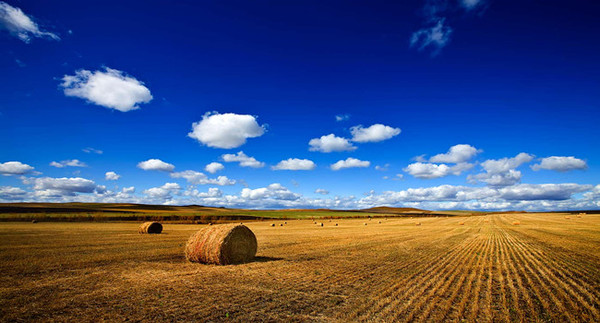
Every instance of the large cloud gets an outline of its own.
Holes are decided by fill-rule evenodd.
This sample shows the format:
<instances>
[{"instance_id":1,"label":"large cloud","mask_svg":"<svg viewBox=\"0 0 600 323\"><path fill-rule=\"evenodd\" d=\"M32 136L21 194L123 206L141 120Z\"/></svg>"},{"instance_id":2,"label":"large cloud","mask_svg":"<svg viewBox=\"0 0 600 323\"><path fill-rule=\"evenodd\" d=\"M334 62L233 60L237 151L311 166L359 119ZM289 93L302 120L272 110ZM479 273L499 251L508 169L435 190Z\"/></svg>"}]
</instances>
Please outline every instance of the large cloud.
<instances>
[{"instance_id":1,"label":"large cloud","mask_svg":"<svg viewBox=\"0 0 600 323\"><path fill-rule=\"evenodd\" d=\"M278 164L272 167L273 170L312 170L316 168L316 164L312 161L307 159L289 158L290 159L280 161Z\"/></svg>"},{"instance_id":2,"label":"large cloud","mask_svg":"<svg viewBox=\"0 0 600 323\"><path fill-rule=\"evenodd\" d=\"M5 186L0 186L0 200L9 201L18 201L23 200L28 196L28 192L22 189L17 187Z\"/></svg>"},{"instance_id":3,"label":"large cloud","mask_svg":"<svg viewBox=\"0 0 600 323\"><path fill-rule=\"evenodd\" d=\"M588 168L587 164L584 160L576 158L572 156L552 156L550 157L542 158L540 163L531 166L532 169L536 171L543 169L548 170L552 170L562 172L573 170L584 170Z\"/></svg>"},{"instance_id":4,"label":"large cloud","mask_svg":"<svg viewBox=\"0 0 600 323\"><path fill-rule=\"evenodd\" d=\"M350 157L345 160L340 160L329 167L333 170L336 171L347 168L365 168L370 166L370 161L364 161L354 158Z\"/></svg>"},{"instance_id":5,"label":"large cloud","mask_svg":"<svg viewBox=\"0 0 600 323\"><path fill-rule=\"evenodd\" d=\"M158 187L154 187L143 191L144 194L152 198L160 200L169 200L173 198L173 195L178 194L181 189L178 183L166 183L162 186Z\"/></svg>"},{"instance_id":6,"label":"large cloud","mask_svg":"<svg viewBox=\"0 0 600 323\"><path fill-rule=\"evenodd\" d=\"M36 22L34 22L32 18L27 15L19 8L13 7L6 3L7 2L0 1L0 28L5 29L11 34L17 37L26 43L29 43L33 37L38 38L48 38L56 40L60 40L60 37L53 33L41 30Z\"/></svg>"},{"instance_id":7,"label":"large cloud","mask_svg":"<svg viewBox=\"0 0 600 323\"><path fill-rule=\"evenodd\" d=\"M202 120L192 124L192 132L188 133L188 136L198 141L207 146L215 148L222 148L226 149L239 147L246 143L247 138L253 138L262 136L265 131L265 127L258 124L255 117L250 115L243 115L231 113L221 114L215 112L205 114Z\"/></svg>"},{"instance_id":8,"label":"large cloud","mask_svg":"<svg viewBox=\"0 0 600 323\"><path fill-rule=\"evenodd\" d=\"M332 152L349 151L353 151L358 148L354 146L346 138L338 137L333 134L328 134L330 135L325 135L319 138L314 138L309 141L310 151L317 151L327 153Z\"/></svg>"},{"instance_id":9,"label":"large cloud","mask_svg":"<svg viewBox=\"0 0 600 323\"><path fill-rule=\"evenodd\" d=\"M66 178L58 178L44 177L42 178L26 178L22 180L26 184L33 185L33 189L36 196L44 198L59 198L67 196L74 196L78 193L102 193L107 189L103 186L97 185L94 181L80 177Z\"/></svg>"},{"instance_id":10,"label":"large cloud","mask_svg":"<svg viewBox=\"0 0 600 323\"><path fill-rule=\"evenodd\" d=\"M77 159L73 159L71 160L64 160L60 162L52 161L49 165L57 168L72 167L87 167L87 164Z\"/></svg>"},{"instance_id":11,"label":"large cloud","mask_svg":"<svg viewBox=\"0 0 600 323\"><path fill-rule=\"evenodd\" d=\"M242 198L252 200L270 199L281 200L298 200L301 196L300 194L294 193L289 190L285 187L278 183L274 183L262 188L254 189L244 188L239 196Z\"/></svg>"},{"instance_id":12,"label":"large cloud","mask_svg":"<svg viewBox=\"0 0 600 323\"><path fill-rule=\"evenodd\" d=\"M217 179L213 179L209 178L203 173L191 170L185 170L187 171L177 172L171 173L170 176L174 178L182 178L186 179L189 183L199 185L208 185L206 184L223 186L230 185L234 185L237 181L229 179L225 176L218 176Z\"/></svg>"},{"instance_id":13,"label":"large cloud","mask_svg":"<svg viewBox=\"0 0 600 323\"><path fill-rule=\"evenodd\" d=\"M7 176L10 175L22 175L30 172L34 170L34 167L17 161L8 161L10 162L0 163L0 174Z\"/></svg>"},{"instance_id":14,"label":"large cloud","mask_svg":"<svg viewBox=\"0 0 600 323\"><path fill-rule=\"evenodd\" d=\"M239 166L243 167L260 168L265 166L265 163L257 160L253 157L248 156L242 151L241 151L236 154L226 154L222 155L222 157L223 161L228 162L239 162Z\"/></svg>"},{"instance_id":15,"label":"large cloud","mask_svg":"<svg viewBox=\"0 0 600 323\"><path fill-rule=\"evenodd\" d=\"M175 166L169 163L163 162L162 160L158 159L148 159L150 160L143 161L138 163L137 167L144 170L150 170L163 171L170 172L174 170Z\"/></svg>"},{"instance_id":16,"label":"large cloud","mask_svg":"<svg viewBox=\"0 0 600 323\"><path fill-rule=\"evenodd\" d=\"M417 162L408 165L407 167L402 170L417 178L426 179L430 179L439 178L451 175L460 175L464 171L471 169L473 166L473 164L467 163L461 163L451 166L444 164L438 164Z\"/></svg>"},{"instance_id":17,"label":"large cloud","mask_svg":"<svg viewBox=\"0 0 600 323\"><path fill-rule=\"evenodd\" d=\"M516 156L511 158L504 158L496 160L487 160L480 165L486 171L483 173L468 176L468 180L473 183L478 181L487 183L488 185L497 186L507 186L517 184L521 179L521 172L515 169L520 166L533 160L534 156L526 153L520 153Z\"/></svg>"},{"instance_id":18,"label":"large cloud","mask_svg":"<svg viewBox=\"0 0 600 323\"><path fill-rule=\"evenodd\" d=\"M148 88L144 84L133 77L125 74L121 71L106 67L104 71L77 70L74 75L66 75L62 78L63 82L61 85L64 89L64 95L82 98L94 104L125 112L138 109L140 103L149 103L153 98Z\"/></svg>"},{"instance_id":19,"label":"large cloud","mask_svg":"<svg viewBox=\"0 0 600 323\"><path fill-rule=\"evenodd\" d=\"M352 141L361 143L368 142L377 142L389 139L400 134L401 130L400 128L395 128L381 124L374 124L369 127L365 128L361 125L355 126L350 129L352 136Z\"/></svg>"},{"instance_id":20,"label":"large cloud","mask_svg":"<svg viewBox=\"0 0 600 323\"><path fill-rule=\"evenodd\" d=\"M470 145L464 144L459 144L451 147L450 148L447 153L441 154L436 155L430 158L430 162L439 163L461 163L466 162L472 159L476 155L482 151Z\"/></svg>"}]
</instances>

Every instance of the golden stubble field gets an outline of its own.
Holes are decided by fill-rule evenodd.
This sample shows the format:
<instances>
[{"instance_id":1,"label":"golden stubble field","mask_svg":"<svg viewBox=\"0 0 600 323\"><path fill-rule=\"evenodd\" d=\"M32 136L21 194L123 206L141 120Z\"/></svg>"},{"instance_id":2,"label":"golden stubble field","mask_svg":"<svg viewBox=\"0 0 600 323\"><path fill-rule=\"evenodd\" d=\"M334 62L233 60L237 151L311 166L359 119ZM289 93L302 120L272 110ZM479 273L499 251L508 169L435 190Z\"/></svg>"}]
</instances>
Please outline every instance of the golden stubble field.
<instances>
[{"instance_id":1,"label":"golden stubble field","mask_svg":"<svg viewBox=\"0 0 600 323\"><path fill-rule=\"evenodd\" d=\"M241 265L223 266L194 264L184 261L183 250L186 240L202 225L165 224L162 235L139 235L135 223L0 223L0 321L95 321L154 320L165 321L188 320L213 321L402 321L600 321L600 215L571 216L567 220L564 214L508 214L469 217L364 219L324 220L323 228L307 220L287 220L288 225L278 226L283 220L245 223L256 233L259 245L256 262Z\"/></svg>"}]
</instances>

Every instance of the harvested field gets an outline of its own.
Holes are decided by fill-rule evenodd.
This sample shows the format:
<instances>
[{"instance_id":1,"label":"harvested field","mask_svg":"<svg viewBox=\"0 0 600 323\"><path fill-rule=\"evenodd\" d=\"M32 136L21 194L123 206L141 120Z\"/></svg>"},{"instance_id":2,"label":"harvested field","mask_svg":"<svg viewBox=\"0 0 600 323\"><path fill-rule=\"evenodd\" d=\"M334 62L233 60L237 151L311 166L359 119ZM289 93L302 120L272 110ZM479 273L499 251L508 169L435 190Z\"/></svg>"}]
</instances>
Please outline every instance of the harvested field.
<instances>
[{"instance_id":1,"label":"harvested field","mask_svg":"<svg viewBox=\"0 0 600 323\"><path fill-rule=\"evenodd\" d=\"M288 220L287 225L272 227L272 222L253 222L245 223L256 235L258 242L257 258L254 262L229 266L205 265L186 262L182 251L189 236L206 225L165 224L161 235L141 235L137 233L138 223L0 223L0 272L0 321L147 320L173 321L177 320L290 321L460 321L600 321L600 215L590 214L565 220L565 214L513 214L444 218L418 218L419 226L415 226L415 219L396 218L383 220L381 224L365 226L364 219L341 219L316 227L311 220Z\"/></svg>"}]
</instances>

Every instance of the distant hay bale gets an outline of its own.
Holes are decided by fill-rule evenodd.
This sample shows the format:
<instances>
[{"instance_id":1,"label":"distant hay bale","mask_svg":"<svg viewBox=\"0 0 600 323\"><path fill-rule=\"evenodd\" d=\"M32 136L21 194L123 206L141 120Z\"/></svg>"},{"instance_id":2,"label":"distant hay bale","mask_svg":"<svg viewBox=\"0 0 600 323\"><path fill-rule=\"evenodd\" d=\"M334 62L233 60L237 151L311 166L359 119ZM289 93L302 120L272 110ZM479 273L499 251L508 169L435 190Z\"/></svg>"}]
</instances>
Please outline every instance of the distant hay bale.
<instances>
[{"instance_id":1,"label":"distant hay bale","mask_svg":"<svg viewBox=\"0 0 600 323\"><path fill-rule=\"evenodd\" d=\"M335 226L338 226L337 222L336 224L335 222Z\"/></svg>"},{"instance_id":2,"label":"distant hay bale","mask_svg":"<svg viewBox=\"0 0 600 323\"><path fill-rule=\"evenodd\" d=\"M323 227L325 225L322 223L320 223L320 226Z\"/></svg>"},{"instance_id":3,"label":"distant hay bale","mask_svg":"<svg viewBox=\"0 0 600 323\"><path fill-rule=\"evenodd\" d=\"M579 214L575 217L580 218L583 216L580 214Z\"/></svg>"},{"instance_id":4,"label":"distant hay bale","mask_svg":"<svg viewBox=\"0 0 600 323\"><path fill-rule=\"evenodd\" d=\"M365 227L367 224L368 223L364 223Z\"/></svg>"},{"instance_id":5,"label":"distant hay bale","mask_svg":"<svg viewBox=\"0 0 600 323\"><path fill-rule=\"evenodd\" d=\"M31 223L35 223L34 224L38 222L38 221L34 219L34 220L31 221Z\"/></svg>"},{"instance_id":6,"label":"distant hay bale","mask_svg":"<svg viewBox=\"0 0 600 323\"><path fill-rule=\"evenodd\" d=\"M209 227L210 226L214 225L212 223L208 223Z\"/></svg>"},{"instance_id":7,"label":"distant hay bale","mask_svg":"<svg viewBox=\"0 0 600 323\"><path fill-rule=\"evenodd\" d=\"M416 226L420 226L421 224L422 223L418 222L417 221Z\"/></svg>"},{"instance_id":8,"label":"distant hay bale","mask_svg":"<svg viewBox=\"0 0 600 323\"><path fill-rule=\"evenodd\" d=\"M466 223L464 222L460 222L459 225L464 225Z\"/></svg>"},{"instance_id":9,"label":"distant hay bale","mask_svg":"<svg viewBox=\"0 0 600 323\"><path fill-rule=\"evenodd\" d=\"M284 224L287 224L287 222L284 222Z\"/></svg>"},{"instance_id":10,"label":"distant hay bale","mask_svg":"<svg viewBox=\"0 0 600 323\"><path fill-rule=\"evenodd\" d=\"M520 225L521 224L520 221L516 221L512 222L512 225Z\"/></svg>"},{"instance_id":11,"label":"distant hay bale","mask_svg":"<svg viewBox=\"0 0 600 323\"><path fill-rule=\"evenodd\" d=\"M283 226L283 224L280 224L280 226Z\"/></svg>"},{"instance_id":12,"label":"distant hay bale","mask_svg":"<svg viewBox=\"0 0 600 323\"><path fill-rule=\"evenodd\" d=\"M272 222L271 227L275 227L275 224L273 223Z\"/></svg>"},{"instance_id":13,"label":"distant hay bale","mask_svg":"<svg viewBox=\"0 0 600 323\"><path fill-rule=\"evenodd\" d=\"M381 221L378 221L378 224L381 224Z\"/></svg>"},{"instance_id":14,"label":"distant hay bale","mask_svg":"<svg viewBox=\"0 0 600 323\"><path fill-rule=\"evenodd\" d=\"M244 225L236 224L226 224L210 227L206 227L193 234L188 241L185 248L185 256L188 261L208 264L227 265L248 262L254 259L257 249L257 241L255 235L249 228Z\"/></svg>"},{"instance_id":15,"label":"distant hay bale","mask_svg":"<svg viewBox=\"0 0 600 323\"><path fill-rule=\"evenodd\" d=\"M161 233L163 229L162 225L158 222L145 222L140 225L138 232L142 234L159 234Z\"/></svg>"},{"instance_id":16,"label":"distant hay bale","mask_svg":"<svg viewBox=\"0 0 600 323\"><path fill-rule=\"evenodd\" d=\"M571 217L570 216L566 216L563 218L567 219L571 219Z\"/></svg>"}]
</instances>

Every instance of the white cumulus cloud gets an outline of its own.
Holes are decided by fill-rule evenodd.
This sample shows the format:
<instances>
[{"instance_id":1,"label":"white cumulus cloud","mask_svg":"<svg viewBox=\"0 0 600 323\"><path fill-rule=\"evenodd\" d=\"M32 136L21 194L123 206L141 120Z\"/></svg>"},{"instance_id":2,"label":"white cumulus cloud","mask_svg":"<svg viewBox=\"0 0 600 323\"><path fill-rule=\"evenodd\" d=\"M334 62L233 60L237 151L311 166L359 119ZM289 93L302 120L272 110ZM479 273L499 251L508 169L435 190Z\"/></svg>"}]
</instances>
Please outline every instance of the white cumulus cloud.
<instances>
[{"instance_id":1,"label":"white cumulus cloud","mask_svg":"<svg viewBox=\"0 0 600 323\"><path fill-rule=\"evenodd\" d=\"M151 159L137 163L137 167L146 171L150 170L163 171L170 172L174 170L175 166L169 163L163 162L162 160L158 159Z\"/></svg>"},{"instance_id":2,"label":"white cumulus cloud","mask_svg":"<svg viewBox=\"0 0 600 323\"><path fill-rule=\"evenodd\" d=\"M116 180L120 179L121 175L117 174L116 172L110 171L105 173L105 179L108 180Z\"/></svg>"},{"instance_id":3,"label":"white cumulus cloud","mask_svg":"<svg viewBox=\"0 0 600 323\"><path fill-rule=\"evenodd\" d=\"M271 167L274 170L312 170L316 168L316 164L312 161L307 159L289 158L290 159L280 161L277 165Z\"/></svg>"},{"instance_id":4,"label":"white cumulus cloud","mask_svg":"<svg viewBox=\"0 0 600 323\"><path fill-rule=\"evenodd\" d=\"M174 195L178 194L181 189L178 183L166 183L162 186L158 187L154 187L143 191L144 194L152 198L162 200L167 200L172 199Z\"/></svg>"},{"instance_id":5,"label":"white cumulus cloud","mask_svg":"<svg viewBox=\"0 0 600 323\"><path fill-rule=\"evenodd\" d=\"M350 157L345 160L340 160L329 167L333 170L336 171L347 168L365 168L370 166L370 161L364 161L354 158Z\"/></svg>"},{"instance_id":6,"label":"white cumulus cloud","mask_svg":"<svg viewBox=\"0 0 600 323\"><path fill-rule=\"evenodd\" d=\"M460 175L464 171L471 169L473 166L473 164L467 163L461 163L451 166L444 164L438 164L417 162L408 165L407 167L402 170L417 178L426 179L430 179L439 178L451 175Z\"/></svg>"},{"instance_id":7,"label":"white cumulus cloud","mask_svg":"<svg viewBox=\"0 0 600 323\"><path fill-rule=\"evenodd\" d=\"M105 187L100 185L96 185L94 181L80 177L66 178L58 178L44 177L42 178L24 178L23 181L26 184L33 185L34 194L38 197L43 198L59 198L67 196L74 196L78 193L102 193L106 191Z\"/></svg>"},{"instance_id":8,"label":"white cumulus cloud","mask_svg":"<svg viewBox=\"0 0 600 323\"><path fill-rule=\"evenodd\" d=\"M77 70L74 75L65 75L62 79L61 85L64 89L64 94L68 96L79 97L97 105L125 112L138 109L140 103L149 103L153 98L148 88L144 84L133 77L125 74L121 71L106 67L104 71Z\"/></svg>"},{"instance_id":9,"label":"white cumulus cloud","mask_svg":"<svg viewBox=\"0 0 600 323\"><path fill-rule=\"evenodd\" d=\"M205 170L210 173L213 174L225 168L223 164L216 162L211 162L205 166Z\"/></svg>"},{"instance_id":10,"label":"white cumulus cloud","mask_svg":"<svg viewBox=\"0 0 600 323\"><path fill-rule=\"evenodd\" d=\"M231 113L220 114L216 112L204 114L202 121L192 123L192 132L188 133L188 136L207 146L215 148L222 148L226 149L239 147L246 143L247 138L253 138L262 136L265 131L265 126L260 126L257 122L255 117L251 115L243 115Z\"/></svg>"},{"instance_id":11,"label":"white cumulus cloud","mask_svg":"<svg viewBox=\"0 0 600 323\"><path fill-rule=\"evenodd\" d=\"M8 161L10 162L0 163L0 174L7 176L10 175L22 175L30 172L34 170L34 167L31 166L17 161Z\"/></svg>"},{"instance_id":12,"label":"white cumulus cloud","mask_svg":"<svg viewBox=\"0 0 600 323\"><path fill-rule=\"evenodd\" d=\"M472 159L476 155L482 151L470 145L466 144L459 144L451 147L450 148L447 153L441 154L436 155L430 158L430 162L439 163L461 163L466 162Z\"/></svg>"},{"instance_id":13,"label":"white cumulus cloud","mask_svg":"<svg viewBox=\"0 0 600 323\"><path fill-rule=\"evenodd\" d=\"M552 170L562 172L573 170L584 170L588 168L587 164L584 160L576 158L572 156L552 156L550 157L542 158L540 163L532 165L531 168L536 171L543 169L548 170Z\"/></svg>"},{"instance_id":14,"label":"white cumulus cloud","mask_svg":"<svg viewBox=\"0 0 600 323\"><path fill-rule=\"evenodd\" d=\"M317 151L327 153L331 152L352 151L356 150L357 148L351 144L347 138L338 137L333 134L328 134L330 135L325 135L319 138L314 138L309 141L310 151Z\"/></svg>"},{"instance_id":15,"label":"white cumulus cloud","mask_svg":"<svg viewBox=\"0 0 600 323\"><path fill-rule=\"evenodd\" d=\"M186 179L189 183L199 185L217 185L221 186L234 185L237 181L229 179L225 176L219 176L215 179L208 178L204 173L199 172L191 170L187 170L180 172L174 172L169 175L173 178L182 178Z\"/></svg>"},{"instance_id":16,"label":"white cumulus cloud","mask_svg":"<svg viewBox=\"0 0 600 323\"><path fill-rule=\"evenodd\" d=\"M275 200L298 200L302 195L295 193L278 183L273 183L266 187L254 189L244 188L241 192L240 197L245 199L254 200L272 199Z\"/></svg>"},{"instance_id":17,"label":"white cumulus cloud","mask_svg":"<svg viewBox=\"0 0 600 323\"><path fill-rule=\"evenodd\" d=\"M239 162L239 166L243 167L260 168L265 166L265 163L257 160L253 157L248 156L242 151L241 151L236 154L225 154L221 156L224 162Z\"/></svg>"},{"instance_id":18,"label":"white cumulus cloud","mask_svg":"<svg viewBox=\"0 0 600 323\"><path fill-rule=\"evenodd\" d=\"M533 160L534 156L526 153L520 153L516 156L511 158L504 158L496 160L487 160L480 164L485 171L484 173L468 176L467 178L470 182L474 183L478 181L486 183L492 186L506 186L513 185L520 182L521 178L521 172L515 169L520 166Z\"/></svg>"},{"instance_id":19,"label":"white cumulus cloud","mask_svg":"<svg viewBox=\"0 0 600 323\"><path fill-rule=\"evenodd\" d=\"M381 124L374 124L369 127L365 128L361 125L354 126L350 130L352 134L352 141L361 143L368 142L377 142L389 139L400 134L401 130L400 128L395 128Z\"/></svg>"},{"instance_id":20,"label":"white cumulus cloud","mask_svg":"<svg viewBox=\"0 0 600 323\"><path fill-rule=\"evenodd\" d=\"M60 40L59 36L53 33L41 30L37 23L29 16L24 13L20 8L14 7L0 0L0 29L6 29L9 33L27 43L29 43L33 37L38 38L48 38L56 40Z\"/></svg>"},{"instance_id":21,"label":"white cumulus cloud","mask_svg":"<svg viewBox=\"0 0 600 323\"><path fill-rule=\"evenodd\" d=\"M87 164L77 159L73 159L69 160L64 160L59 162L53 161L49 165L57 168L74 167L87 167Z\"/></svg>"}]
</instances>

